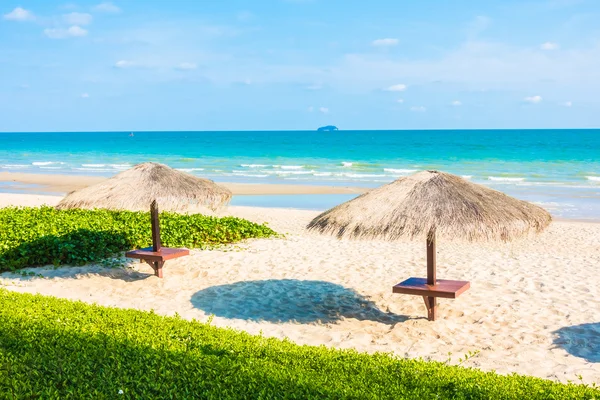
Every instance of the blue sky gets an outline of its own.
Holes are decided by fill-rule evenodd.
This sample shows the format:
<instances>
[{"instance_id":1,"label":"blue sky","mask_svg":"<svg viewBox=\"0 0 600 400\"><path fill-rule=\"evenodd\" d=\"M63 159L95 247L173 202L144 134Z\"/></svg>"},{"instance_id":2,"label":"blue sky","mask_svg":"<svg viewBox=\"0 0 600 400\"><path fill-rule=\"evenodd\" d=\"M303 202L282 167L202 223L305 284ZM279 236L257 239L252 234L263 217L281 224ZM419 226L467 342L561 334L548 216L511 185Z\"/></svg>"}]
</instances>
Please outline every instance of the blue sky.
<instances>
[{"instance_id":1,"label":"blue sky","mask_svg":"<svg viewBox=\"0 0 600 400\"><path fill-rule=\"evenodd\" d=\"M134 0L57 2L46 0L2 0L0 7L0 131L199 130L311 129L332 123L343 129L529 128L581 128L600 127L600 0L492 0L486 1L312 0L144 1Z\"/></svg>"}]
</instances>

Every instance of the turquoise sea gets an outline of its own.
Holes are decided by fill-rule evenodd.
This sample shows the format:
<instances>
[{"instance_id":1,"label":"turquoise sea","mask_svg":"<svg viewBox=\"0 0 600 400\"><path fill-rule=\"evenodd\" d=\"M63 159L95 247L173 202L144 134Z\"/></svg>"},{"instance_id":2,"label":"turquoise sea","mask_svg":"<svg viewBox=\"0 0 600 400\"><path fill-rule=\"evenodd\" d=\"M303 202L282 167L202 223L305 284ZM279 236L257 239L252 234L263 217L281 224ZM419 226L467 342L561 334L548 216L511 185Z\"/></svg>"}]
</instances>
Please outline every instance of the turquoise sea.
<instances>
[{"instance_id":1,"label":"turquoise sea","mask_svg":"<svg viewBox=\"0 0 600 400\"><path fill-rule=\"evenodd\" d=\"M334 185L375 187L418 170L436 169L453 173L546 207L556 216L586 219L600 219L600 130L487 130L401 131L340 131L334 132L299 131L231 132L132 132L72 132L40 133L0 133L0 171L58 174L112 175L143 161L157 161L193 174L224 182L272 183ZM247 204L324 209L348 198L344 196L314 195L308 198L293 196L246 196L233 199L233 204Z\"/></svg>"}]
</instances>

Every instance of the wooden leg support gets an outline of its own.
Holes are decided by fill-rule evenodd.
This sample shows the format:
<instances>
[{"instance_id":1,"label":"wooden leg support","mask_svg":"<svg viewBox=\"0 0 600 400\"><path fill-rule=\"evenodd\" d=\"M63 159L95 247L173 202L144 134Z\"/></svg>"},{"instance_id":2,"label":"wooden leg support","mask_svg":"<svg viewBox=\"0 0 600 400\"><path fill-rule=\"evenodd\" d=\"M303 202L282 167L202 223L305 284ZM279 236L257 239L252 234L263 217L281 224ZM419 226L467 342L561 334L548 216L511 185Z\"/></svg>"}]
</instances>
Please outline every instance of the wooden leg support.
<instances>
[{"instance_id":1,"label":"wooden leg support","mask_svg":"<svg viewBox=\"0 0 600 400\"><path fill-rule=\"evenodd\" d=\"M143 260L147 263L153 268L155 276L159 278L163 278L163 270L162 270L164 263L164 261L154 261Z\"/></svg>"},{"instance_id":2,"label":"wooden leg support","mask_svg":"<svg viewBox=\"0 0 600 400\"><path fill-rule=\"evenodd\" d=\"M435 321L436 316L437 312L437 301L435 297L423 296L424 301L427 309L428 315L428 320L431 321Z\"/></svg>"}]
</instances>

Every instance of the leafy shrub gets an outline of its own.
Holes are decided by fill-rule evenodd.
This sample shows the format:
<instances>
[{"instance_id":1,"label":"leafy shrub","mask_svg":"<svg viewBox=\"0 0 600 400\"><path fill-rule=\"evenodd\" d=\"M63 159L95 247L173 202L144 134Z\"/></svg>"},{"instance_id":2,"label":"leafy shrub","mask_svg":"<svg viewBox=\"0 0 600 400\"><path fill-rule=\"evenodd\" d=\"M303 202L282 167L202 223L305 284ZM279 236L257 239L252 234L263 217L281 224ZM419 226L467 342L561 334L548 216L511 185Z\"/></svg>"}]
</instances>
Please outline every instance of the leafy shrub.
<instances>
[{"instance_id":1,"label":"leafy shrub","mask_svg":"<svg viewBox=\"0 0 600 400\"><path fill-rule=\"evenodd\" d=\"M137 248L147 247L152 245L149 213L124 211L94 210L81 210L77 209L61 211L45 206L37 208L8 208L0 209L0 271L13 270L25 267L51 264L58 265L81 265L89 262L98 261L119 252ZM270 237L276 234L270 228L241 219L230 217L223 218L209 217L198 214L186 215L164 212L160 214L162 244L166 246L175 247L202 248L206 246L231 243L250 238Z\"/></svg>"},{"instance_id":2,"label":"leafy shrub","mask_svg":"<svg viewBox=\"0 0 600 400\"><path fill-rule=\"evenodd\" d=\"M103 399L133 398L146 399L170 398L175 399L272 399L276 398L299 399L313 398L352 399L600 399L600 391L594 388L571 384L565 385L537 378L515 375L506 376L434 362L400 359L384 354L369 355L350 350L337 350L324 347L300 346L284 340L256 336L173 317L163 317L152 313L103 307L37 295L23 294L0 290L0 393L2 398Z\"/></svg>"}]
</instances>

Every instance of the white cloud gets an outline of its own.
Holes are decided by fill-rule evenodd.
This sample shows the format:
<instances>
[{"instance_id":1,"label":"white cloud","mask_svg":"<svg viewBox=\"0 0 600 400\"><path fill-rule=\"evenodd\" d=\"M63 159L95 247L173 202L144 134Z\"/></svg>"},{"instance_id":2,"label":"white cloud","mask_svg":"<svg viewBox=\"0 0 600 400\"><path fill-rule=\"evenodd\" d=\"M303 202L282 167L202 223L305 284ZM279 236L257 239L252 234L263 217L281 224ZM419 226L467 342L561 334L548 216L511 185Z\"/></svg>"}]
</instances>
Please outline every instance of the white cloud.
<instances>
[{"instance_id":1,"label":"white cloud","mask_svg":"<svg viewBox=\"0 0 600 400\"><path fill-rule=\"evenodd\" d=\"M197 69L197 65L194 63L184 62L177 66L177 69L182 70L193 70Z\"/></svg>"},{"instance_id":2,"label":"white cloud","mask_svg":"<svg viewBox=\"0 0 600 400\"><path fill-rule=\"evenodd\" d=\"M407 87L405 84L397 84L395 85L390 86L384 90L387 90L385 91L400 92L405 91Z\"/></svg>"},{"instance_id":3,"label":"white cloud","mask_svg":"<svg viewBox=\"0 0 600 400\"><path fill-rule=\"evenodd\" d=\"M66 29L57 28L53 29L45 29L44 34L48 37L52 39L62 39L74 37L82 37L87 35L88 31L78 26L71 26L70 28Z\"/></svg>"},{"instance_id":4,"label":"white cloud","mask_svg":"<svg viewBox=\"0 0 600 400\"><path fill-rule=\"evenodd\" d=\"M104 2L102 3L97 5L93 7L93 11L99 12L110 13L117 13L121 12L121 9L117 6L110 2Z\"/></svg>"},{"instance_id":5,"label":"white cloud","mask_svg":"<svg viewBox=\"0 0 600 400\"><path fill-rule=\"evenodd\" d=\"M312 112L314 111L314 107L313 106L309 106L307 109L308 112Z\"/></svg>"},{"instance_id":6,"label":"white cloud","mask_svg":"<svg viewBox=\"0 0 600 400\"><path fill-rule=\"evenodd\" d=\"M81 96L81 98L88 98L90 97L88 93L82 93Z\"/></svg>"},{"instance_id":7,"label":"white cloud","mask_svg":"<svg viewBox=\"0 0 600 400\"><path fill-rule=\"evenodd\" d=\"M414 106L410 108L410 111L415 112L425 112L426 110L427 109L423 106Z\"/></svg>"},{"instance_id":8,"label":"white cloud","mask_svg":"<svg viewBox=\"0 0 600 400\"><path fill-rule=\"evenodd\" d=\"M4 15L3 17L5 20L20 21L30 21L35 19L35 17L32 12L29 11L20 7L16 7L13 11Z\"/></svg>"},{"instance_id":9,"label":"white cloud","mask_svg":"<svg viewBox=\"0 0 600 400\"><path fill-rule=\"evenodd\" d=\"M129 68L135 66L135 63L131 61L125 60L120 60L116 62L114 66L117 68Z\"/></svg>"},{"instance_id":10,"label":"white cloud","mask_svg":"<svg viewBox=\"0 0 600 400\"><path fill-rule=\"evenodd\" d=\"M372 45L376 47L385 47L396 46L399 42L399 40L395 38L385 38L381 39L373 40Z\"/></svg>"},{"instance_id":11,"label":"white cloud","mask_svg":"<svg viewBox=\"0 0 600 400\"><path fill-rule=\"evenodd\" d=\"M546 42L540 45L540 49L545 50L556 50L560 48L559 44L558 43L550 42Z\"/></svg>"},{"instance_id":12,"label":"white cloud","mask_svg":"<svg viewBox=\"0 0 600 400\"><path fill-rule=\"evenodd\" d=\"M320 107L319 110L321 113L325 114L329 113L329 109L326 107Z\"/></svg>"},{"instance_id":13,"label":"white cloud","mask_svg":"<svg viewBox=\"0 0 600 400\"><path fill-rule=\"evenodd\" d=\"M397 103L404 103L404 99L399 99L398 98Z\"/></svg>"},{"instance_id":14,"label":"white cloud","mask_svg":"<svg viewBox=\"0 0 600 400\"><path fill-rule=\"evenodd\" d=\"M462 104L462 102L458 100L455 100L451 102L451 105L454 106L461 106Z\"/></svg>"},{"instance_id":15,"label":"white cloud","mask_svg":"<svg viewBox=\"0 0 600 400\"><path fill-rule=\"evenodd\" d=\"M540 103L542 101L542 97L538 95L536 95L534 96L525 97L524 100L525 101L534 104Z\"/></svg>"},{"instance_id":16,"label":"white cloud","mask_svg":"<svg viewBox=\"0 0 600 400\"><path fill-rule=\"evenodd\" d=\"M572 102L570 101L568 101L561 104L565 107L572 107Z\"/></svg>"},{"instance_id":17,"label":"white cloud","mask_svg":"<svg viewBox=\"0 0 600 400\"><path fill-rule=\"evenodd\" d=\"M92 21L93 18L91 14L85 13L72 12L72 13L67 14L63 15L63 19L70 25L89 25Z\"/></svg>"}]
</instances>

